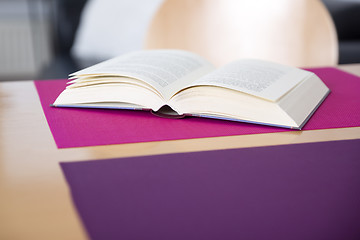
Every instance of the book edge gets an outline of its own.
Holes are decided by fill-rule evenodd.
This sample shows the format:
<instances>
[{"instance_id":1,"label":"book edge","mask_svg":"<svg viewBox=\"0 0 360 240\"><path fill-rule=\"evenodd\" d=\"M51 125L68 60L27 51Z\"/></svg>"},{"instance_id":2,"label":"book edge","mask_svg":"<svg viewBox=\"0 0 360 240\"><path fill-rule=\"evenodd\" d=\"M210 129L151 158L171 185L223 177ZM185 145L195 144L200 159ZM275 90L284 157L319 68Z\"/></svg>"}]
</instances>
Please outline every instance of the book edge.
<instances>
[{"instance_id":1,"label":"book edge","mask_svg":"<svg viewBox=\"0 0 360 240\"><path fill-rule=\"evenodd\" d=\"M309 120L316 111L325 100L331 92L331 91L329 88L328 90L321 100L317 103L317 104L300 125L299 128L300 131Z\"/></svg>"}]
</instances>

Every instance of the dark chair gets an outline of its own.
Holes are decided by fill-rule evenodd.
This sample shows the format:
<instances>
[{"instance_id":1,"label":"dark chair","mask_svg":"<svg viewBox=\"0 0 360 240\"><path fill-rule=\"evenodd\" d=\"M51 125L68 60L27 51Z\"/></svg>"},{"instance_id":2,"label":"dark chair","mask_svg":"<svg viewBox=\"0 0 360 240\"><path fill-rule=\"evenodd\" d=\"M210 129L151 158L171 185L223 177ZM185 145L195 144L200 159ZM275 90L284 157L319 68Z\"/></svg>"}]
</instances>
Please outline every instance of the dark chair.
<instances>
[{"instance_id":1,"label":"dark chair","mask_svg":"<svg viewBox=\"0 0 360 240\"><path fill-rule=\"evenodd\" d=\"M323 0L324 3L328 9L334 21L337 32L339 44L339 64L352 63L360 63L360 1L356 0L350 1L345 1Z\"/></svg>"},{"instance_id":2,"label":"dark chair","mask_svg":"<svg viewBox=\"0 0 360 240\"><path fill-rule=\"evenodd\" d=\"M82 11L87 1L85 0L55 0L52 9L52 15L51 31L52 35L53 57L49 64L46 65L39 75L37 79L46 79L67 78L68 74L78 70L83 67L71 54L71 50L80 21Z\"/></svg>"}]
</instances>

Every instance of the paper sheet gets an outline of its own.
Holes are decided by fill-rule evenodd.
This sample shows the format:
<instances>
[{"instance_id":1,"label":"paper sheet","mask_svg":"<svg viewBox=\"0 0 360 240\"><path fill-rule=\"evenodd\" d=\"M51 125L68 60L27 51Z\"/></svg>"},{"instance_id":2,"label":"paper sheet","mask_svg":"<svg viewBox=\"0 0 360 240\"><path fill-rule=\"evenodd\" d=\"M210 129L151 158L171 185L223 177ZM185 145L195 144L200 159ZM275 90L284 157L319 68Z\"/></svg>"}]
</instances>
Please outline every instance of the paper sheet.
<instances>
[{"instance_id":1,"label":"paper sheet","mask_svg":"<svg viewBox=\"0 0 360 240\"><path fill-rule=\"evenodd\" d=\"M197 118L173 119L166 119L154 116L148 112L125 110L74 109L62 108L51 108L50 106L65 87L66 80L51 80L47 81L34 81L37 89L45 115L58 148L62 148L116 144L184 139L252 134L290 131L285 129L235 122ZM319 68L310 70L317 74L332 91L328 97L315 113L303 129L306 130L351 127L360 126L360 78L333 68Z\"/></svg>"},{"instance_id":2,"label":"paper sheet","mask_svg":"<svg viewBox=\"0 0 360 240\"><path fill-rule=\"evenodd\" d=\"M91 239L117 239L178 240L259 239L290 239L294 240L343 239L360 239L360 210L359 206L360 198L360 140L346 140L340 141L214 151L150 156L130 158L61 163L62 169L70 187L74 203Z\"/></svg>"}]
</instances>

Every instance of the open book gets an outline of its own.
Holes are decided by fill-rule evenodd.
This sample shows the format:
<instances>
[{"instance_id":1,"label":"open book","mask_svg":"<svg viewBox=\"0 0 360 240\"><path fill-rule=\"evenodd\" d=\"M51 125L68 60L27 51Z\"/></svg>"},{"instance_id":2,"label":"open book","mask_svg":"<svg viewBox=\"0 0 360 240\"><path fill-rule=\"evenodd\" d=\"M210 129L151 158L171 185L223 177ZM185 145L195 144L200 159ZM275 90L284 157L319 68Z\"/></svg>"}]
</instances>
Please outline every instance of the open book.
<instances>
[{"instance_id":1,"label":"open book","mask_svg":"<svg viewBox=\"0 0 360 240\"><path fill-rule=\"evenodd\" d=\"M58 97L52 106L59 107L74 107L149 110L160 115L183 116L196 116L254 123L296 129L301 129L313 113L330 92L323 82L313 73L292 67L269 62L249 59L234 61L218 69L201 57L195 54L180 50L146 50L134 52L112 59L71 74L67 87Z\"/></svg>"}]
</instances>

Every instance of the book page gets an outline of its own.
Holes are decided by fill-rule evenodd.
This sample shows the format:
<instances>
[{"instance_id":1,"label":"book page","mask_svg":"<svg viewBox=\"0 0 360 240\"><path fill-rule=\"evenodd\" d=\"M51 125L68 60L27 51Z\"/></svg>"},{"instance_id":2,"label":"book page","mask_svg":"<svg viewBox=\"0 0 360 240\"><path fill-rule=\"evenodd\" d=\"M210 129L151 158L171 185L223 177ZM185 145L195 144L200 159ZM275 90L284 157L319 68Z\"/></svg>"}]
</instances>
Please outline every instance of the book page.
<instances>
[{"instance_id":1,"label":"book page","mask_svg":"<svg viewBox=\"0 0 360 240\"><path fill-rule=\"evenodd\" d=\"M166 99L176 92L196 79L214 70L214 66L204 59L197 55L189 52L178 50L148 50L130 53L98 64L72 74L70 74L76 76L93 74L100 75L113 75L129 77L139 79L149 84L158 90Z\"/></svg>"},{"instance_id":2,"label":"book page","mask_svg":"<svg viewBox=\"0 0 360 240\"><path fill-rule=\"evenodd\" d=\"M262 98L273 101L277 100L303 80L311 75L312 73L292 67L265 61L255 60L248 59L250 60L241 60L230 63L215 71L195 81L192 86L205 85L224 87L240 91Z\"/></svg>"}]
</instances>

